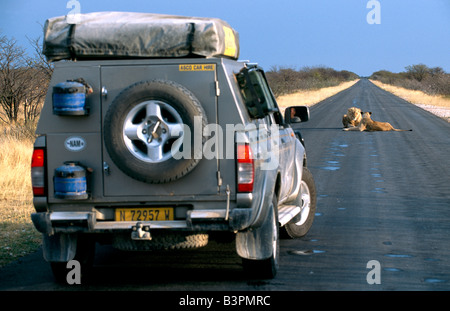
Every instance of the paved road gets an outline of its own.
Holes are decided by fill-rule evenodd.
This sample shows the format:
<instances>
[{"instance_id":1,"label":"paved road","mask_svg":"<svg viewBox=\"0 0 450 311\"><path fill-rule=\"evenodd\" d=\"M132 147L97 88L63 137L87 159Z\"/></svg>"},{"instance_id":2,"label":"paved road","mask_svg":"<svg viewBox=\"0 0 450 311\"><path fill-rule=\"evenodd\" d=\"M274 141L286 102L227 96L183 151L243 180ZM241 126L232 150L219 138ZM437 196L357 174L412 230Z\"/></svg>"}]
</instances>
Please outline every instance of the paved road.
<instances>
[{"instance_id":1,"label":"paved road","mask_svg":"<svg viewBox=\"0 0 450 311\"><path fill-rule=\"evenodd\" d=\"M303 240L281 240L281 269L274 280L248 280L243 276L239 258L235 254L234 245L212 243L201 250L157 254L150 259L143 253L124 253L105 246L98 248L92 280L81 285L63 286L54 283L48 265L44 262L40 250L0 270L0 290L214 290L284 290L288 291L319 290L450 290L450 124L376 87L367 80L362 80L353 87L311 108L311 121L304 124L302 132L307 144L309 167L315 177L318 191L318 206L315 221L309 234ZM373 120L388 121L398 128L413 129L413 132L343 132L340 118L349 106L357 106L366 111L373 111ZM373 281L379 280L380 284L367 284L368 273ZM366 266L373 259L380 265Z\"/></svg>"}]
</instances>

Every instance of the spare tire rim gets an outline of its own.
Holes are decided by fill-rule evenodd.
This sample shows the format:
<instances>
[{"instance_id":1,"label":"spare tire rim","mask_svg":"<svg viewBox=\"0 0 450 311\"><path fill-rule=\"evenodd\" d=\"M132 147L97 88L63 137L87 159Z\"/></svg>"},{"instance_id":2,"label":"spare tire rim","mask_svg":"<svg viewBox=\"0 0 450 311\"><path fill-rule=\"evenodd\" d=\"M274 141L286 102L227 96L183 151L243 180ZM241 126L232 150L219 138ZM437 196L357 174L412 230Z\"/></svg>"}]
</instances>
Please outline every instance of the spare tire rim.
<instances>
[{"instance_id":1,"label":"spare tire rim","mask_svg":"<svg viewBox=\"0 0 450 311\"><path fill-rule=\"evenodd\" d=\"M129 151L137 158L145 162L152 163L158 163L163 162L173 157L172 151L179 151L185 135L183 122L180 114L170 105L164 102L157 100L149 100L138 104L130 110L125 119L123 127L123 139Z\"/></svg>"}]
</instances>

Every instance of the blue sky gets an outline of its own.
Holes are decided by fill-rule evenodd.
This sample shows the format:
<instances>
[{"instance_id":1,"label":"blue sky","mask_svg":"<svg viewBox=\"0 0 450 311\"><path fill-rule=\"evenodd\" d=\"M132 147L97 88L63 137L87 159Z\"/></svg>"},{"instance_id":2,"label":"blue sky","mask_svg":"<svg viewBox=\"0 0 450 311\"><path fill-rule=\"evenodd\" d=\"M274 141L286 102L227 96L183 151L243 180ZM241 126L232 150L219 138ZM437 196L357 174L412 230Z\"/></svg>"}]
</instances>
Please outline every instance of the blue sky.
<instances>
[{"instance_id":1,"label":"blue sky","mask_svg":"<svg viewBox=\"0 0 450 311\"><path fill-rule=\"evenodd\" d=\"M450 72L450 0L377 0L381 5L381 24L369 24L366 18L371 9L365 8L369 0L229 0L225 1L201 0L76 0L80 3L81 13L100 11L130 11L205 17L217 17L226 21L240 33L241 58L258 63L267 70L274 66L294 67L299 69L305 66L314 66L323 65L339 70L349 70L361 75L365 76L382 69L397 72L404 71L405 66L421 63L431 67L441 66L445 71ZM47 18L69 14L70 9L66 8L68 0L0 0L0 32L9 37L13 37L23 46L28 48L29 44L26 37L35 38L42 36L42 26Z\"/></svg>"}]
</instances>

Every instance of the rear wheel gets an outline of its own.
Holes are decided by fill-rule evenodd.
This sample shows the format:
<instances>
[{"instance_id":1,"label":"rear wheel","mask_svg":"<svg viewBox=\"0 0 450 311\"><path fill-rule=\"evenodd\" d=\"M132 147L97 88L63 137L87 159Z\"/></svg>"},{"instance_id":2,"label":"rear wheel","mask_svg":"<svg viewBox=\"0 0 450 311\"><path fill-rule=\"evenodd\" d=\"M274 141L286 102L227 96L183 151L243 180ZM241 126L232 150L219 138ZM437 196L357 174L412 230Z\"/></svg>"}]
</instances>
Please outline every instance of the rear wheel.
<instances>
[{"instance_id":1,"label":"rear wheel","mask_svg":"<svg viewBox=\"0 0 450 311\"><path fill-rule=\"evenodd\" d=\"M244 270L250 277L260 279L270 279L275 277L277 273L279 266L279 231L278 212L277 214L278 206L278 201L275 195L271 205L270 228L269 233L267 237L271 239L272 243L272 254L269 258L260 260L242 258Z\"/></svg>"},{"instance_id":2,"label":"rear wheel","mask_svg":"<svg viewBox=\"0 0 450 311\"><path fill-rule=\"evenodd\" d=\"M316 208L316 192L315 183L312 175L310 171L305 167L303 169L303 176L302 178L300 192L297 198L296 204L301 207L301 212L288 223L284 227L287 234L292 238L299 238L305 236L311 227L314 219Z\"/></svg>"},{"instance_id":3,"label":"rear wheel","mask_svg":"<svg viewBox=\"0 0 450 311\"><path fill-rule=\"evenodd\" d=\"M77 243L76 252L74 259L80 264L80 276L81 280L86 279L91 271L93 265L95 254L95 240L91 238L93 237L80 235L77 239ZM71 269L70 265L68 268L68 262L50 262L51 267L53 275L57 283L67 284L67 277Z\"/></svg>"}]
</instances>

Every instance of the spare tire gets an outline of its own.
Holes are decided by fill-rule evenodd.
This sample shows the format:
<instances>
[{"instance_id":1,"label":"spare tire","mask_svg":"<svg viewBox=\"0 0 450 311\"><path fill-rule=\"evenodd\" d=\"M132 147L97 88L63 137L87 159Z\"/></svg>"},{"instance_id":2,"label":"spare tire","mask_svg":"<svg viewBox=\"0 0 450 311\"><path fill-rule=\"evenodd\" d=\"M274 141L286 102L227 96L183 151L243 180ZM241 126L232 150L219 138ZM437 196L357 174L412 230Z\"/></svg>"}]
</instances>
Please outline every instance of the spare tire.
<instances>
[{"instance_id":1,"label":"spare tire","mask_svg":"<svg viewBox=\"0 0 450 311\"><path fill-rule=\"evenodd\" d=\"M157 230L151 231L152 241L134 240L131 239L129 233L114 234L112 244L114 248L125 251L145 251L168 250L193 249L203 247L207 245L209 240L209 234L202 232L192 232Z\"/></svg>"},{"instance_id":2,"label":"spare tire","mask_svg":"<svg viewBox=\"0 0 450 311\"><path fill-rule=\"evenodd\" d=\"M104 122L104 142L107 150L113 162L126 174L135 179L149 183L166 183L179 179L193 170L200 160L198 156L194 157L194 149L193 145L185 146L194 143L194 118L201 121L201 134L207 123L206 114L197 98L186 88L174 82L165 80L151 80L137 83L122 91L113 101L107 111ZM190 148L190 153L186 154L185 148Z\"/></svg>"}]
</instances>

